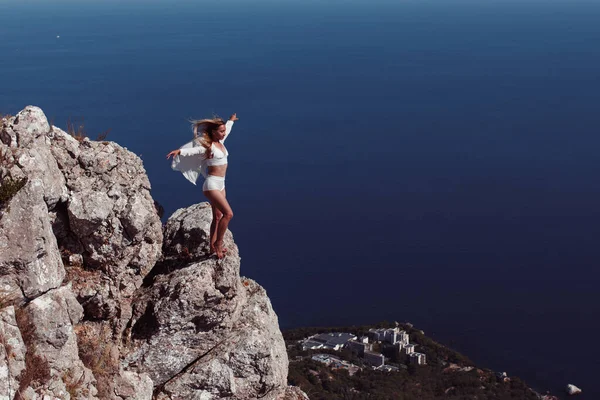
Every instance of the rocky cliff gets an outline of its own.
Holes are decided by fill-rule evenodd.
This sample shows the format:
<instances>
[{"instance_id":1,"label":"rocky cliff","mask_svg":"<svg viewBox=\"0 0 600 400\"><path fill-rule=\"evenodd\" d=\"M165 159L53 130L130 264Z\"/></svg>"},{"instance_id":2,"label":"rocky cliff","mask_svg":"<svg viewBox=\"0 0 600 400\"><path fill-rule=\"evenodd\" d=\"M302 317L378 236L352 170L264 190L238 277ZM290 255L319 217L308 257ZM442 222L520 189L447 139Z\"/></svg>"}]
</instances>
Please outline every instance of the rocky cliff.
<instances>
[{"instance_id":1,"label":"rocky cliff","mask_svg":"<svg viewBox=\"0 0 600 400\"><path fill-rule=\"evenodd\" d=\"M150 184L140 158L115 143L76 138L49 123L41 109L29 106L15 116L2 119L0 129L0 399L288 399L305 397L299 390L287 387L288 360L277 319L264 289L250 279L240 277L240 257L230 231L225 237L228 256L223 261L207 255L207 240L211 214L206 202L176 211L163 227L150 192Z\"/></svg>"}]
</instances>

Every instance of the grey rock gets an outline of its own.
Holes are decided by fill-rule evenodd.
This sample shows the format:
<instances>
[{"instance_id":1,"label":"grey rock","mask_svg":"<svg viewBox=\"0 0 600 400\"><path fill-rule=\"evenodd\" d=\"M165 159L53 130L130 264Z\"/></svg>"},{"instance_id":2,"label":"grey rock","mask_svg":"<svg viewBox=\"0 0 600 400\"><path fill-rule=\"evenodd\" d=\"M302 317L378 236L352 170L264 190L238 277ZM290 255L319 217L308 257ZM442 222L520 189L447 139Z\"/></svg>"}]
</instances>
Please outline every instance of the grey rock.
<instances>
[{"instance_id":1,"label":"grey rock","mask_svg":"<svg viewBox=\"0 0 600 400\"><path fill-rule=\"evenodd\" d=\"M3 118L0 121L0 141L4 144L9 147L16 147L18 146L16 133L14 131L11 126L11 124L14 118Z\"/></svg>"},{"instance_id":2,"label":"grey rock","mask_svg":"<svg viewBox=\"0 0 600 400\"><path fill-rule=\"evenodd\" d=\"M55 237L53 233L47 206L43 198L43 186L39 180L27 181L25 186L13 197L0 217L0 288L5 287L4 292L19 293L24 298L34 298L51 289L58 287L64 279L65 272Z\"/></svg>"},{"instance_id":3,"label":"grey rock","mask_svg":"<svg viewBox=\"0 0 600 400\"><path fill-rule=\"evenodd\" d=\"M137 366L140 371L147 373L156 384L163 384L226 338L240 312L240 297L236 295L241 289L239 281L231 278L236 276L239 264L230 259L221 264L213 258L200 263L195 263L166 275L158 276L150 288L142 290L135 297L131 336L135 350L127 357L127 361Z\"/></svg>"},{"instance_id":4,"label":"grey rock","mask_svg":"<svg viewBox=\"0 0 600 400\"><path fill-rule=\"evenodd\" d=\"M211 210L207 202L179 210L168 220L165 229L165 250L170 256L156 267L164 272L155 276L151 285L137 291L131 333L131 352L125 359L131 369L148 373L156 385L162 385L157 398L181 399L204 398L250 399L255 398L275 399L283 395L287 386L287 354L276 316L264 289L251 280L239 276L240 260L238 250L230 233L224 238L228 256L221 260L206 255L205 244L197 237L208 238Z\"/></svg>"},{"instance_id":5,"label":"grey rock","mask_svg":"<svg viewBox=\"0 0 600 400\"><path fill-rule=\"evenodd\" d=\"M181 258L185 260L201 260L209 255L209 249L208 245L209 237L209 231L212 219L211 209L209 203L203 202L186 208L178 209L169 219L164 230L164 254L165 258ZM226 248L228 243L232 243L233 239L229 230L225 236L224 240Z\"/></svg>"},{"instance_id":6,"label":"grey rock","mask_svg":"<svg viewBox=\"0 0 600 400\"><path fill-rule=\"evenodd\" d=\"M57 203L66 201L68 193L64 176L60 173L57 163L52 154L49 147L49 139L45 136L40 136L32 141L30 148L20 150L16 159L17 164L30 181L37 182L41 185L43 191L43 195L49 209L53 209Z\"/></svg>"},{"instance_id":7,"label":"grey rock","mask_svg":"<svg viewBox=\"0 0 600 400\"><path fill-rule=\"evenodd\" d=\"M9 127L16 135L17 145L22 148L28 148L36 138L46 134L51 130L46 117L40 108L33 106L28 106L10 120Z\"/></svg>"},{"instance_id":8,"label":"grey rock","mask_svg":"<svg viewBox=\"0 0 600 400\"><path fill-rule=\"evenodd\" d=\"M201 395L222 399L252 399L256 398L273 399L279 398L285 393L287 386L288 361L284 342L278 327L277 318L263 288L250 279L243 279L244 295L238 297L245 297L240 316L235 320L234 325L223 333L221 341L187 367L184 371L167 382L162 391L170 397L183 399Z\"/></svg>"},{"instance_id":9,"label":"grey rock","mask_svg":"<svg viewBox=\"0 0 600 400\"><path fill-rule=\"evenodd\" d=\"M147 374L140 374L130 371L122 371L119 377L115 381L114 393L116 399L129 400L151 400L153 396L153 382Z\"/></svg>"},{"instance_id":10,"label":"grey rock","mask_svg":"<svg viewBox=\"0 0 600 400\"><path fill-rule=\"evenodd\" d=\"M112 318L119 313L122 317L117 324L122 327L127 323L126 318L131 315L129 299L161 255L162 241L162 226L149 191L150 185L141 161L137 156L114 143L85 141L80 143L58 129L54 129L52 150L66 179L66 184L70 191L69 201L65 211L60 216L62 231L59 241L73 252L81 252L85 269L101 271L101 280L86 280L85 285L74 284L74 288L82 301L88 301L90 287L95 288L96 292L85 313L90 312L89 318Z\"/></svg>"},{"instance_id":11,"label":"grey rock","mask_svg":"<svg viewBox=\"0 0 600 400\"><path fill-rule=\"evenodd\" d=\"M21 394L20 399L25 400L66 400L71 399L71 396L67 393L66 397L62 398L56 397L50 392L43 388L38 388L28 387L20 392Z\"/></svg>"},{"instance_id":12,"label":"grey rock","mask_svg":"<svg viewBox=\"0 0 600 400\"><path fill-rule=\"evenodd\" d=\"M80 151L80 142L66 132L53 125L51 131L48 135L51 141L51 151L56 160L58 166L61 171L71 171L76 168L79 168L78 158Z\"/></svg>"},{"instance_id":13,"label":"grey rock","mask_svg":"<svg viewBox=\"0 0 600 400\"><path fill-rule=\"evenodd\" d=\"M36 392L31 386L28 387L21 391L21 397L25 400L36 400L41 398L41 396L38 396Z\"/></svg>"},{"instance_id":14,"label":"grey rock","mask_svg":"<svg viewBox=\"0 0 600 400\"><path fill-rule=\"evenodd\" d=\"M19 377L21 373L25 368L25 358L26 348L17 325L15 317L15 311L13 306L9 306L0 310L0 399L13 399L19 387L20 381Z\"/></svg>"},{"instance_id":15,"label":"grey rock","mask_svg":"<svg viewBox=\"0 0 600 400\"><path fill-rule=\"evenodd\" d=\"M309 400L309 396L305 393L299 388L295 386L288 386L286 389L285 393L283 395L280 400Z\"/></svg>"},{"instance_id":16,"label":"grey rock","mask_svg":"<svg viewBox=\"0 0 600 400\"><path fill-rule=\"evenodd\" d=\"M66 286L48 292L32 301L23 308L19 325L27 350L28 365L38 367L39 371L31 376L31 379L39 379L42 393L60 398L70 398L72 393L77 393L77 398L94 399L97 392L95 385L95 380L90 370L84 366L80 359L74 326L79 322L83 315L83 309L71 291L70 287Z\"/></svg>"},{"instance_id":17,"label":"grey rock","mask_svg":"<svg viewBox=\"0 0 600 400\"><path fill-rule=\"evenodd\" d=\"M92 235L105 224L112 212L112 203L106 193L94 190L89 190L72 193L70 198L69 207L69 220L74 233L79 237L83 238L88 245L86 250L93 253L97 250L94 245L94 241L85 239ZM107 232L98 232L98 241L108 235ZM106 261L97 256L99 262ZM115 229L112 225L108 229Z\"/></svg>"},{"instance_id":18,"label":"grey rock","mask_svg":"<svg viewBox=\"0 0 600 400\"><path fill-rule=\"evenodd\" d=\"M7 179L27 178L27 183L0 211L0 299L10 299L0 304L0 396L11 395L18 384L22 399L209 399L283 399L292 389L287 387L287 355L277 320L265 291L252 280L240 277L240 256L230 231L225 236L226 258L220 261L208 253L208 233L212 218L209 203L202 203L176 211L163 229L145 170L139 157L115 143L76 139L60 129L50 125L40 108L29 106L15 117L3 119L0 126L0 185Z\"/></svg>"},{"instance_id":19,"label":"grey rock","mask_svg":"<svg viewBox=\"0 0 600 400\"><path fill-rule=\"evenodd\" d=\"M79 149L79 161L76 167L64 172L66 176L67 185L71 190L68 207L68 218L70 229L79 239L85 250L84 257L85 264L92 268L102 268L114 276L123 273L132 265L139 275L145 275L152 267L160 255L162 244L162 227L149 192L150 186L139 158L115 144L84 142Z\"/></svg>"}]
</instances>

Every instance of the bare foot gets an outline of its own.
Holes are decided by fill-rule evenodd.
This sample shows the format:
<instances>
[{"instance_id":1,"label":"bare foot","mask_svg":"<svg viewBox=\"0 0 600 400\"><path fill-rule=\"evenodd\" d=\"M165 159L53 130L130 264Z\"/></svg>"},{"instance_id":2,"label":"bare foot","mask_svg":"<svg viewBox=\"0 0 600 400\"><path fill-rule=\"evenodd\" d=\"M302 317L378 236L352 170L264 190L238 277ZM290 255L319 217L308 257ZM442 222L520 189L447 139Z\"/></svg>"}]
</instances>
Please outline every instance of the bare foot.
<instances>
[{"instance_id":1,"label":"bare foot","mask_svg":"<svg viewBox=\"0 0 600 400\"><path fill-rule=\"evenodd\" d=\"M227 252L227 249L223 247L223 243L222 242L220 243L215 243L214 245L214 249L217 256L217 258L221 259L224 258Z\"/></svg>"},{"instance_id":2,"label":"bare foot","mask_svg":"<svg viewBox=\"0 0 600 400\"><path fill-rule=\"evenodd\" d=\"M214 254L216 253L216 249L214 245L215 244L211 244L209 247L209 254ZM227 248L224 248L222 249L223 253L227 253Z\"/></svg>"}]
</instances>

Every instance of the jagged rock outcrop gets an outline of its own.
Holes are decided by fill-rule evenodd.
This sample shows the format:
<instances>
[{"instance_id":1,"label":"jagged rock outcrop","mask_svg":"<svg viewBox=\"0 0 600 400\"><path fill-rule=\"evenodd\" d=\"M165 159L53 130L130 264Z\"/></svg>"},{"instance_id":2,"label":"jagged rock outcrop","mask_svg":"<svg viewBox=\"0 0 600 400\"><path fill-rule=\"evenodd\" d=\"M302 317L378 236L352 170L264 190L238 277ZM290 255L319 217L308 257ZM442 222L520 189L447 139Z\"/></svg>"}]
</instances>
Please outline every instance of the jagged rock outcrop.
<instances>
[{"instance_id":1,"label":"jagged rock outcrop","mask_svg":"<svg viewBox=\"0 0 600 400\"><path fill-rule=\"evenodd\" d=\"M0 399L12 399L17 394L18 382L22 372L25 368L25 358L26 348L16 322L15 311L14 306L7 306L0 310Z\"/></svg>"},{"instance_id":2,"label":"jagged rock outcrop","mask_svg":"<svg viewBox=\"0 0 600 400\"><path fill-rule=\"evenodd\" d=\"M130 333L132 351L125 360L135 369L148 374L159 388L157 399L218 398L250 399L255 398L274 399L282 395L287 377L287 355L275 314L263 289L256 283L239 275L240 261L238 250L230 233L225 236L225 246L228 250L226 259L219 260L206 254L206 243L197 238L207 238L211 220L210 206L205 203L176 211L165 226L165 259L156 268L160 275L154 276L152 284L139 290L136 299ZM169 353L165 355L164 348L169 348Z\"/></svg>"},{"instance_id":3,"label":"jagged rock outcrop","mask_svg":"<svg viewBox=\"0 0 600 400\"><path fill-rule=\"evenodd\" d=\"M288 386L288 387L285 392L284 397L285 400L309 400L309 398L306 393L303 392L300 388L293 386Z\"/></svg>"},{"instance_id":4,"label":"jagged rock outcrop","mask_svg":"<svg viewBox=\"0 0 600 400\"><path fill-rule=\"evenodd\" d=\"M64 286L57 289L53 289L29 302L22 308L18 323L19 328L25 338L25 343L27 347L25 373L30 372L25 378L21 375L21 385L30 386L33 380L44 380L39 385L43 386L42 394L46 394L60 398L66 398L72 396L79 398L95 399L97 392L95 385L95 379L91 371L85 367L79 357L77 342L74 326L80 321L83 315L83 309L75 297L69 286Z\"/></svg>"},{"instance_id":5,"label":"jagged rock outcrop","mask_svg":"<svg viewBox=\"0 0 600 400\"><path fill-rule=\"evenodd\" d=\"M0 222L0 286L5 294L23 300L32 299L60 285L66 275L56 239L53 233L52 224L44 197L43 185L39 179L29 178L24 187L15 194L8 207L3 210Z\"/></svg>"},{"instance_id":6,"label":"jagged rock outcrop","mask_svg":"<svg viewBox=\"0 0 600 400\"><path fill-rule=\"evenodd\" d=\"M28 107L14 117L3 119L0 126L0 307L0 399L186 399L300 399L297 388L287 388L287 355L276 317L265 291L255 281L240 277L240 257L230 231L225 238L227 257L222 261L208 255L207 240L212 215L206 202L176 211L163 229L142 162L137 156L113 142L98 142L75 137L49 124L40 108Z\"/></svg>"}]
</instances>

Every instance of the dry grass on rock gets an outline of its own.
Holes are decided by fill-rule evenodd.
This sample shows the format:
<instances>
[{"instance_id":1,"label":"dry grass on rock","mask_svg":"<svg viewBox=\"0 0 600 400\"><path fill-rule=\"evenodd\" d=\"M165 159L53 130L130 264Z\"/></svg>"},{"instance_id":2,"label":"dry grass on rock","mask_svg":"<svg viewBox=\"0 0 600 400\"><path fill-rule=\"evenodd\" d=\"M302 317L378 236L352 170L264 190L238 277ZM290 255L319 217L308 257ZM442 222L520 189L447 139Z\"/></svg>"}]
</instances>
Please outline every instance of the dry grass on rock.
<instances>
[{"instance_id":1,"label":"dry grass on rock","mask_svg":"<svg viewBox=\"0 0 600 400\"><path fill-rule=\"evenodd\" d=\"M98 323L86 323L75 327L75 331L78 340L79 356L85 366L91 370L97 381L98 398L109 398L112 385L113 379L119 372L119 353L118 348L114 342L112 336L112 331L107 322L100 322Z\"/></svg>"}]
</instances>

